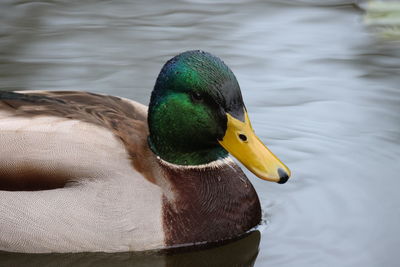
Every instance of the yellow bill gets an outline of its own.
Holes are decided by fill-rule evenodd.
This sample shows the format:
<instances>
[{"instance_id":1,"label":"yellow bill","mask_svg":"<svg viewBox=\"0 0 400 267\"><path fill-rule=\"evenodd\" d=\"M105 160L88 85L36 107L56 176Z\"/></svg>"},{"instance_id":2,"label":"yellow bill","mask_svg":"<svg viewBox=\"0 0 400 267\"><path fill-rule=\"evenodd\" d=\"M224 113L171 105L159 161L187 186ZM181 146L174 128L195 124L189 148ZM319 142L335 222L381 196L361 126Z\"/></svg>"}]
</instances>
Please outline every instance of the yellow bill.
<instances>
[{"instance_id":1,"label":"yellow bill","mask_svg":"<svg viewBox=\"0 0 400 267\"><path fill-rule=\"evenodd\" d=\"M285 183L291 175L290 170L265 146L255 134L246 111L244 111L245 115L245 121L243 122L235 118L229 114L227 114L227 129L222 141L218 141L224 148L244 165L253 173L260 178L266 180L281 183Z\"/></svg>"}]
</instances>

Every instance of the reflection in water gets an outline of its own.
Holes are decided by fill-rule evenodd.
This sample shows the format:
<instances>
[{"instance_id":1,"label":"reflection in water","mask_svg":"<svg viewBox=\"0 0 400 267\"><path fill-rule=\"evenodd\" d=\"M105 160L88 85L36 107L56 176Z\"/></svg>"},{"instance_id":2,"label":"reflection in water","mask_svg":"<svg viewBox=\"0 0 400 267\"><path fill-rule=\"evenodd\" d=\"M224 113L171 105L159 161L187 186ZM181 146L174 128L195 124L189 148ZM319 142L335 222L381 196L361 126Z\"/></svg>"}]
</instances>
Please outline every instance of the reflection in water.
<instances>
[{"instance_id":1,"label":"reflection in water","mask_svg":"<svg viewBox=\"0 0 400 267\"><path fill-rule=\"evenodd\" d=\"M189 266L194 267L252 267L258 254L260 235L260 231L254 231L240 239L220 246L209 248L204 248L198 251L184 252L174 251L174 253L87 253L65 254L30 254L10 253L0 252L0 266L35 266L48 267L52 266L63 267L68 267L72 266L76 267L95 266L99 267L114 266L120 266L133 267L137 266L150 267L185 267Z\"/></svg>"},{"instance_id":2,"label":"reflection in water","mask_svg":"<svg viewBox=\"0 0 400 267\"><path fill-rule=\"evenodd\" d=\"M147 104L156 77L163 62L184 50L202 49L219 56L230 66L237 77L255 130L260 137L292 170L293 178L285 185L262 182L247 172L259 194L268 226L263 232L256 266L397 266L400 259L398 251L400 244L398 225L400 219L399 196L400 118L400 55L399 42L378 39L363 23L364 12L349 0L318 1L314 0L283 1L273 0L250 0L102 1L2 0L0 4L0 89L85 90L127 97ZM134 259L143 263L160 261L165 263L165 257L141 255ZM197 252L177 255L180 260L192 260L190 267L195 265ZM45 265L48 259L41 260L35 256L20 256L27 261L37 260L39 265ZM241 263L240 252L234 252L229 256ZM98 262L105 262L114 256L108 255ZM57 256L68 261L69 255ZM89 260L91 256L83 255L84 259Z\"/></svg>"}]
</instances>

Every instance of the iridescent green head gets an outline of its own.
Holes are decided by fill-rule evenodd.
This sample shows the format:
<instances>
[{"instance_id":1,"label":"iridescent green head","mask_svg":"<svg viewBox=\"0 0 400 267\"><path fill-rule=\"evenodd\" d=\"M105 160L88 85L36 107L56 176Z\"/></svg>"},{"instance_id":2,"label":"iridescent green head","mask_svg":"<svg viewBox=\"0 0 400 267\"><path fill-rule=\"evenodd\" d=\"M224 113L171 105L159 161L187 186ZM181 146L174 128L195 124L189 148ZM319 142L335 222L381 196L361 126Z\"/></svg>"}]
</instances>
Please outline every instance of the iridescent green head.
<instances>
[{"instance_id":1,"label":"iridescent green head","mask_svg":"<svg viewBox=\"0 0 400 267\"><path fill-rule=\"evenodd\" d=\"M187 51L173 58L164 65L157 79L151 98L148 115L149 132L149 144L153 152L168 162L180 165L196 165L205 164L226 156L228 152L234 156L256 175L263 179L283 183L287 181L290 175L290 170L274 155L270 152L255 134L251 126L250 121L243 102L239 85L232 71L217 57L203 51Z\"/></svg>"},{"instance_id":2,"label":"iridescent green head","mask_svg":"<svg viewBox=\"0 0 400 267\"><path fill-rule=\"evenodd\" d=\"M174 57L164 65L158 77L151 97L148 120L150 132L149 141L152 150L163 159L171 163L183 165L193 165L204 164L226 156L228 152L219 144L218 140L222 140L225 134L227 126L227 112L240 120L244 120L244 106L239 85L234 75L221 59L203 51L188 51Z\"/></svg>"}]
</instances>

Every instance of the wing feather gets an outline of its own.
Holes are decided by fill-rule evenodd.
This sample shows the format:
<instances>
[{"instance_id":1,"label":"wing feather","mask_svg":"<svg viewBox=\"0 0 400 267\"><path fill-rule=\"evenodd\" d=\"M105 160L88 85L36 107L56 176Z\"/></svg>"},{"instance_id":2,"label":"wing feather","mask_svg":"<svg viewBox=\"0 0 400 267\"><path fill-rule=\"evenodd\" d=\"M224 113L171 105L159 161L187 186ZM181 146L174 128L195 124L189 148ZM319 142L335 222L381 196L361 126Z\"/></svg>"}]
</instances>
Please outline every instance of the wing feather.
<instances>
[{"instance_id":1,"label":"wing feather","mask_svg":"<svg viewBox=\"0 0 400 267\"><path fill-rule=\"evenodd\" d=\"M129 158L132 166L151 181L151 160L141 160L146 157L151 159L152 155L148 149L146 140L148 135L146 107L136 102L122 98L83 92L62 92L31 91L27 92L0 92L0 190L39 190L63 187L69 182L85 178L95 178L111 176L113 172L117 171L123 159Z\"/></svg>"}]
</instances>

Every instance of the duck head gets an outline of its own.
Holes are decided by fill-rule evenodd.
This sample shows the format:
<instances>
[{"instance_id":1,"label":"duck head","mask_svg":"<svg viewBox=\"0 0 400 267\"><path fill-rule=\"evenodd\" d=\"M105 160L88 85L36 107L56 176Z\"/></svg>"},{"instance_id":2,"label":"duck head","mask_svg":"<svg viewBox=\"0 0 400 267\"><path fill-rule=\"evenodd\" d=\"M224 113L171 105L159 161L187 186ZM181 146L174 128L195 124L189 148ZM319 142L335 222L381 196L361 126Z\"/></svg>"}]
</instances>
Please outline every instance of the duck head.
<instances>
[{"instance_id":1,"label":"duck head","mask_svg":"<svg viewBox=\"0 0 400 267\"><path fill-rule=\"evenodd\" d=\"M225 63L217 57L202 51L187 51L176 56L168 61L163 67L158 77L150 100L148 117L149 131L149 145L154 153L167 162L179 165L202 165L226 157L230 153L259 178L284 184L290 176L290 171L260 140L254 133L243 101L239 85L233 73Z\"/></svg>"}]
</instances>

